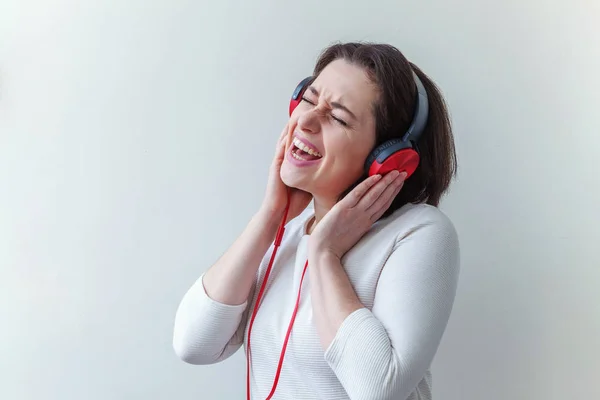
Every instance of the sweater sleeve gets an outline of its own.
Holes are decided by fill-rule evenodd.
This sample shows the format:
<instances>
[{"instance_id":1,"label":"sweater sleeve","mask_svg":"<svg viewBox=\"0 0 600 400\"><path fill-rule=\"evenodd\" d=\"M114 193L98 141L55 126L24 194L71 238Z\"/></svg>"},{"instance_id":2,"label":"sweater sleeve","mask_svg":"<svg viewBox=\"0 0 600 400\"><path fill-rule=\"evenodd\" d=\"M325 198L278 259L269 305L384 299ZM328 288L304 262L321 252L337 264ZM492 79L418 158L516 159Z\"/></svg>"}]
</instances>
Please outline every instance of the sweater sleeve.
<instances>
[{"instance_id":1,"label":"sweater sleeve","mask_svg":"<svg viewBox=\"0 0 600 400\"><path fill-rule=\"evenodd\" d=\"M247 315L247 301L239 305L229 305L218 302L207 295L203 283L204 273L187 292L180 303L175 316L173 339L173 346L176 354L184 361L191 364L213 364L224 360L236 352L242 345L244 338ZM252 298L252 289L248 298Z\"/></svg>"},{"instance_id":2,"label":"sweater sleeve","mask_svg":"<svg viewBox=\"0 0 600 400\"><path fill-rule=\"evenodd\" d=\"M445 219L416 227L409 235L398 240L380 275L372 309L362 308L349 315L343 322L325 353L325 358L352 400L367 399L406 399L415 389L430 367L449 319L455 295L459 271L459 247L457 235L450 221Z\"/></svg>"}]
</instances>

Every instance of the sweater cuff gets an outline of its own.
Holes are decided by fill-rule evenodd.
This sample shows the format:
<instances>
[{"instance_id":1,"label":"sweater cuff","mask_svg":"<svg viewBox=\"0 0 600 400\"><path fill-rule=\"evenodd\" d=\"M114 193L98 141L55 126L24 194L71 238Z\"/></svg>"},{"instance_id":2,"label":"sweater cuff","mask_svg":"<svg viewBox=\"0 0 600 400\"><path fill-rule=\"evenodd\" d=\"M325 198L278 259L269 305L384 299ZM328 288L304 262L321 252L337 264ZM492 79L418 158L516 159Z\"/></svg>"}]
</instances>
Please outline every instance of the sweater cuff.
<instances>
[{"instance_id":1,"label":"sweater cuff","mask_svg":"<svg viewBox=\"0 0 600 400\"><path fill-rule=\"evenodd\" d=\"M346 346L354 340L356 340L352 338L358 334L360 337L361 326L372 317L371 311L363 307L349 314L339 327L334 338L327 349L324 354L325 359L334 370L338 364L344 352Z\"/></svg>"}]
</instances>

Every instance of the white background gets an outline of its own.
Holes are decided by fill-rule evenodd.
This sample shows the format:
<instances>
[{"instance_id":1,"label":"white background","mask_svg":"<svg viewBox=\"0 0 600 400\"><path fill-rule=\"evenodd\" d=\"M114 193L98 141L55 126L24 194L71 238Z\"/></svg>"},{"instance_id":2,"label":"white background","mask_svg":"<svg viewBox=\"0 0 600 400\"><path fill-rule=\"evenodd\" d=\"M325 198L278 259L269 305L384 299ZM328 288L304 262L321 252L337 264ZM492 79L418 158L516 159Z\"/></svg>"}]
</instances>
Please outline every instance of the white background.
<instances>
[{"instance_id":1,"label":"white background","mask_svg":"<svg viewBox=\"0 0 600 400\"><path fill-rule=\"evenodd\" d=\"M461 240L462 273L453 315L433 367L435 399L538 400L600 398L600 184L598 161L600 154L600 77L600 4L596 1L325 1L188 1L146 0L44 1L0 0L0 398L8 400L242 399L244 395L245 364L242 351L220 365L192 367L176 359L171 346L172 323L178 302L195 279L228 247L257 208L262 197L274 143L285 123L289 96L299 80L309 74L320 50L334 40L387 41L397 46L441 86L451 107L460 165L460 176L442 207L456 225Z\"/></svg>"}]
</instances>

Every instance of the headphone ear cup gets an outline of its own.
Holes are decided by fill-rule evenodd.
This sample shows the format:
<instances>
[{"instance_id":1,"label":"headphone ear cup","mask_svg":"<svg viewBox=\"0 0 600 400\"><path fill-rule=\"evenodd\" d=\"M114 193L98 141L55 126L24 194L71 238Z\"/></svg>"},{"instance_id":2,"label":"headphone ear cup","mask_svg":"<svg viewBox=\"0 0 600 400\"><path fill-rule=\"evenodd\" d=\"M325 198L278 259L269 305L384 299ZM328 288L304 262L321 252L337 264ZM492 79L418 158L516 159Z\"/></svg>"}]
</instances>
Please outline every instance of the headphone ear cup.
<instances>
[{"instance_id":1,"label":"headphone ear cup","mask_svg":"<svg viewBox=\"0 0 600 400\"><path fill-rule=\"evenodd\" d=\"M412 175L418 166L420 159L418 152L413 147L411 142L399 139L395 139L386 142L374 149L369 156L365 164L365 173L369 176L377 174L385 174L393 170L407 173L407 179Z\"/></svg>"},{"instance_id":2,"label":"headphone ear cup","mask_svg":"<svg viewBox=\"0 0 600 400\"><path fill-rule=\"evenodd\" d=\"M312 76L304 79L298 84L291 97L289 108L289 115L291 115L296 107L298 106L302 99L302 96L305 90L308 85L312 80Z\"/></svg>"},{"instance_id":3,"label":"headphone ear cup","mask_svg":"<svg viewBox=\"0 0 600 400\"><path fill-rule=\"evenodd\" d=\"M290 100L289 111L289 115L291 116L294 110L299 104L301 100L301 97L300 97L296 100L292 99Z\"/></svg>"}]
</instances>

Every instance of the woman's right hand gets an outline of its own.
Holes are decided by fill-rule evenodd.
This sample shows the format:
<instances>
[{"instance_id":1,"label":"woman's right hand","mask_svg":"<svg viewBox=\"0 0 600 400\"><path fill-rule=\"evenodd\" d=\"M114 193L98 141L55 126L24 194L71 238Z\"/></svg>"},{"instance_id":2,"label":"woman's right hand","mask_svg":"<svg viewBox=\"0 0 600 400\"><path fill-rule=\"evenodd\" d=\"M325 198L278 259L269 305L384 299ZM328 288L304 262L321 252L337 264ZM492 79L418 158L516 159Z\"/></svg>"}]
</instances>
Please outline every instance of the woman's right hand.
<instances>
[{"instance_id":1,"label":"woman's right hand","mask_svg":"<svg viewBox=\"0 0 600 400\"><path fill-rule=\"evenodd\" d=\"M276 151L269 170L269 174L265 196L261 208L262 213L269 218L276 219L278 224L284 214L287 203L288 190L290 195L290 207L287 215L286 222L298 216L308 205L312 199L312 194L295 188L291 188L284 184L280 176L280 171L285 155L286 148L290 140L289 123L285 125L276 146Z\"/></svg>"},{"instance_id":2,"label":"woman's right hand","mask_svg":"<svg viewBox=\"0 0 600 400\"><path fill-rule=\"evenodd\" d=\"M288 188L282 181L280 177L280 169L284 158L285 148L292 142L287 125L278 141L275 154L269 172L269 178L265 195L263 202L258 212L254 214L241 234L230 247L205 274L202 280L196 286L196 293L205 294L216 301L228 305L240 305L247 301L252 288L255 282L258 269L264 256L276 237L287 203ZM190 336L197 341L197 325L204 329L204 324L197 324L198 316L204 317L196 304L197 299L192 296L186 301L184 306L190 314L191 318L186 318L185 313L177 322L180 331L178 340L181 344L183 338ZM287 217L288 221L298 215L311 202L312 196L308 193L294 189L290 189L290 207ZM183 354L191 354L195 357L206 357L212 361L220 358L214 358L215 351L203 356L202 350L206 347L203 342L199 349L194 346L182 348ZM221 342L220 350L227 344Z\"/></svg>"}]
</instances>

